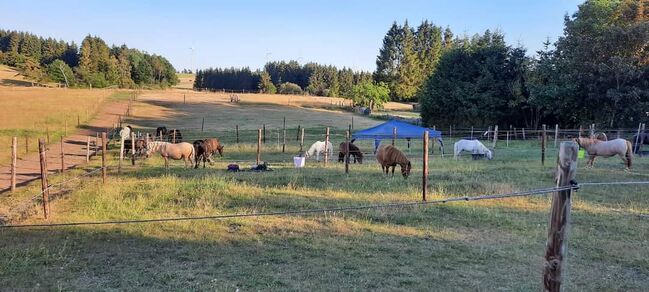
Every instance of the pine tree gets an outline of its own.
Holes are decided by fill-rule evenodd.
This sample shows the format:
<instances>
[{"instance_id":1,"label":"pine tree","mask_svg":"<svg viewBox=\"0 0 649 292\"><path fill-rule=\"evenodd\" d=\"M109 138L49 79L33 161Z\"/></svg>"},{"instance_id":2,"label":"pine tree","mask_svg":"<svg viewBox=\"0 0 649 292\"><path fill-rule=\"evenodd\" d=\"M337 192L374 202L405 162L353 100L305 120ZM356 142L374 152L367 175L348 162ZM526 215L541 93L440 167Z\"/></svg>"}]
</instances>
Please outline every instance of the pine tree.
<instances>
[{"instance_id":1,"label":"pine tree","mask_svg":"<svg viewBox=\"0 0 649 292\"><path fill-rule=\"evenodd\" d=\"M452 48L454 42L453 38L453 34L450 28L447 26L443 34L443 43L444 49L448 49Z\"/></svg>"},{"instance_id":2,"label":"pine tree","mask_svg":"<svg viewBox=\"0 0 649 292\"><path fill-rule=\"evenodd\" d=\"M394 21L383 40L383 45L379 52L376 62L377 68L374 74L374 81L379 82L392 83L395 78L399 64L399 40L401 31L401 27Z\"/></svg>"},{"instance_id":3,"label":"pine tree","mask_svg":"<svg viewBox=\"0 0 649 292\"><path fill-rule=\"evenodd\" d=\"M414 100L416 94L423 81L418 55L415 49L415 41L414 32L410 27L406 21L402 29L401 36L402 34L401 50L402 58L397 71L396 85L394 87L394 96L399 100L409 101Z\"/></svg>"}]
</instances>

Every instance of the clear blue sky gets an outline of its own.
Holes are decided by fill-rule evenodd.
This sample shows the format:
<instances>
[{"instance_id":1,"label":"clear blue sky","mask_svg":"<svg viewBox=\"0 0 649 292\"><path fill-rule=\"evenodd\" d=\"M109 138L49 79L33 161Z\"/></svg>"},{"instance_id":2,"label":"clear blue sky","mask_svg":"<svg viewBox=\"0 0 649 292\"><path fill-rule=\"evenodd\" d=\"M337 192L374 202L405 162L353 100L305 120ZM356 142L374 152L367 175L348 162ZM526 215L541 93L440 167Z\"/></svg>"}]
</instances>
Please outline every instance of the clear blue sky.
<instances>
[{"instance_id":1,"label":"clear blue sky","mask_svg":"<svg viewBox=\"0 0 649 292\"><path fill-rule=\"evenodd\" d=\"M531 55L542 46L542 42L548 37L553 41L562 34L564 14L573 14L581 0L501 0L383 1L324 0L304 1L234 1L66 1L0 0L0 28L29 31L36 34L79 43L88 34L100 36L109 44L123 44L167 57L178 70L193 67L190 47L194 48L194 67L203 68L214 66L248 66L254 69L262 67L266 61L295 59L303 63L310 61L371 71L375 70L375 59L385 33L395 20L401 23L406 19L413 25L417 25L425 18L438 25L449 26L457 34L473 35L488 29L498 29L505 33L507 42L513 45L523 44Z\"/></svg>"}]
</instances>

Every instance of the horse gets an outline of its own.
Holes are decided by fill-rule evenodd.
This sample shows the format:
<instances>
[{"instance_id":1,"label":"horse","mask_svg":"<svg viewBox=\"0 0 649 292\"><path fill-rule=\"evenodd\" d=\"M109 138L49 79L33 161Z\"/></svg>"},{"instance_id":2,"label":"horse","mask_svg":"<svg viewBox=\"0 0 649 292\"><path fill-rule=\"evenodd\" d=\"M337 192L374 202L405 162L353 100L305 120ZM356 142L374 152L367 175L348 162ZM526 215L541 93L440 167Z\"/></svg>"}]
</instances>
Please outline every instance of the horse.
<instances>
[{"instance_id":1,"label":"horse","mask_svg":"<svg viewBox=\"0 0 649 292\"><path fill-rule=\"evenodd\" d=\"M146 149L146 145L147 145L146 141L143 139L136 139L135 142L135 154L141 154L142 151ZM131 149L133 141L131 140L124 140L124 155L127 155Z\"/></svg>"},{"instance_id":2,"label":"horse","mask_svg":"<svg viewBox=\"0 0 649 292\"><path fill-rule=\"evenodd\" d=\"M179 129L172 129L167 132L167 142L175 143L179 143L182 142L182 135Z\"/></svg>"},{"instance_id":3,"label":"horse","mask_svg":"<svg viewBox=\"0 0 649 292\"><path fill-rule=\"evenodd\" d=\"M195 168L199 168L199 158L202 158L203 162L203 166L205 169L205 162L209 161L210 165L213 165L212 155L218 151L219 155L223 158L223 145L221 145L218 139L214 138L210 138L203 140L197 140L192 143L195 149Z\"/></svg>"},{"instance_id":4,"label":"horse","mask_svg":"<svg viewBox=\"0 0 649 292\"><path fill-rule=\"evenodd\" d=\"M119 135L121 140L129 140L131 139L132 127L129 125L122 127L120 131L119 130Z\"/></svg>"},{"instance_id":5,"label":"horse","mask_svg":"<svg viewBox=\"0 0 649 292\"><path fill-rule=\"evenodd\" d=\"M587 163L587 168L592 168L596 157L598 156L609 157L617 155L620 157L625 164L625 170L629 171L632 165L633 150L631 142L620 138L608 141L602 141L590 138L575 138L574 140L580 147L585 149L589 156L589 159Z\"/></svg>"},{"instance_id":6,"label":"horse","mask_svg":"<svg viewBox=\"0 0 649 292\"><path fill-rule=\"evenodd\" d=\"M156 131L154 136L158 138L155 140L162 141L163 141L165 136L167 136L168 132L167 128L163 126L156 128Z\"/></svg>"},{"instance_id":7,"label":"horse","mask_svg":"<svg viewBox=\"0 0 649 292\"><path fill-rule=\"evenodd\" d=\"M316 156L316 159L319 163L320 159L320 155L325 153L325 142L320 141L316 141L309 149L305 154L305 157L308 158L312 156ZM332 157L333 151L333 147L331 143L332 142L327 142L326 147L328 157Z\"/></svg>"},{"instance_id":8,"label":"horse","mask_svg":"<svg viewBox=\"0 0 649 292\"><path fill-rule=\"evenodd\" d=\"M191 169L192 165L192 160L195 154L193 145L185 142L175 144L166 142L155 141L147 143L145 158L148 158L151 154L155 153L159 153L164 158L165 162L165 168L169 168L168 161L169 158L176 160L184 159L185 165L186 168L188 163Z\"/></svg>"},{"instance_id":9,"label":"horse","mask_svg":"<svg viewBox=\"0 0 649 292\"><path fill-rule=\"evenodd\" d=\"M354 157L354 163L359 162L357 163L362 164L363 155L359 148L351 142L349 142L349 155ZM341 142L339 146L339 157L338 162L344 162L345 157L347 153L347 142Z\"/></svg>"},{"instance_id":10,"label":"horse","mask_svg":"<svg viewBox=\"0 0 649 292\"><path fill-rule=\"evenodd\" d=\"M490 150L479 141L477 140L468 140L462 139L454 144L454 157L457 161L459 154L464 151L471 152L474 159L478 155L482 155L486 156L488 160L493 159L493 154L491 150Z\"/></svg>"},{"instance_id":11,"label":"horse","mask_svg":"<svg viewBox=\"0 0 649 292\"><path fill-rule=\"evenodd\" d=\"M600 132L590 136L592 137L589 138L596 139L602 141L608 141L607 135L605 133L601 132Z\"/></svg>"},{"instance_id":12,"label":"horse","mask_svg":"<svg viewBox=\"0 0 649 292\"><path fill-rule=\"evenodd\" d=\"M638 134L633 135L633 137L631 141L633 145L633 149L636 154L640 151L641 145L649 145L649 134L645 133L640 133L639 137Z\"/></svg>"},{"instance_id":13,"label":"horse","mask_svg":"<svg viewBox=\"0 0 649 292\"><path fill-rule=\"evenodd\" d=\"M411 169L411 162L407 158L404 153L399 150L395 147L389 144L380 146L376 154L376 158L378 162L382 167L382 171L387 175L389 171L390 166L392 166L392 176L394 176L394 171L397 164L399 164L401 168L401 172L405 180L409 176Z\"/></svg>"}]
</instances>

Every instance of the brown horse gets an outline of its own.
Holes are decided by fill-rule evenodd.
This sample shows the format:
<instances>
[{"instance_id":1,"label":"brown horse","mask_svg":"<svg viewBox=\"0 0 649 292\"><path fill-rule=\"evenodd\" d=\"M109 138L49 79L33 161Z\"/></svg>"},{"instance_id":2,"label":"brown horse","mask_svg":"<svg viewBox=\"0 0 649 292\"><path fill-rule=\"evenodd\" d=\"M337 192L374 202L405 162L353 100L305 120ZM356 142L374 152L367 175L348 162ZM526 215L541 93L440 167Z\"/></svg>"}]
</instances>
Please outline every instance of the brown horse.
<instances>
[{"instance_id":1,"label":"brown horse","mask_svg":"<svg viewBox=\"0 0 649 292\"><path fill-rule=\"evenodd\" d=\"M593 168L594 161L597 156L609 157L617 155L622 159L625 164L625 170L629 170L632 165L633 150L631 142L620 138L608 141L603 141L591 138L574 138L575 142L581 147L585 149L589 156L589 160L586 165L590 168Z\"/></svg>"},{"instance_id":2,"label":"brown horse","mask_svg":"<svg viewBox=\"0 0 649 292\"><path fill-rule=\"evenodd\" d=\"M362 164L363 155L359 148L357 146L350 142L349 145L349 155L354 157L353 163L357 163ZM347 153L347 142L341 142L339 146L339 157L338 162L344 162L345 157Z\"/></svg>"},{"instance_id":3,"label":"brown horse","mask_svg":"<svg viewBox=\"0 0 649 292\"><path fill-rule=\"evenodd\" d=\"M185 165L186 168L188 164L191 169L192 165L192 160L195 154L193 145L186 142L176 143L176 144L165 142L156 141L147 143L147 146L145 156L147 158L154 153L159 153L164 158L165 162L165 168L169 168L168 161L169 158L176 160L184 159Z\"/></svg>"},{"instance_id":4,"label":"brown horse","mask_svg":"<svg viewBox=\"0 0 649 292\"><path fill-rule=\"evenodd\" d=\"M376 158L382 168L382 171L387 175L389 171L389 167L392 166L392 176L394 176L394 171L397 164L399 164L401 168L401 172L404 178L407 178L410 173L411 167L411 162L407 158L404 153L399 150L395 147L391 145L383 145L378 148L376 155Z\"/></svg>"},{"instance_id":5,"label":"brown horse","mask_svg":"<svg viewBox=\"0 0 649 292\"><path fill-rule=\"evenodd\" d=\"M204 169L205 167L205 162L209 161L210 165L213 165L212 155L218 151L219 155L223 158L223 152L224 146L220 144L219 140L215 138L210 138L203 140L197 140L192 143L195 149L195 168L199 168L199 159L202 158L203 164Z\"/></svg>"}]
</instances>

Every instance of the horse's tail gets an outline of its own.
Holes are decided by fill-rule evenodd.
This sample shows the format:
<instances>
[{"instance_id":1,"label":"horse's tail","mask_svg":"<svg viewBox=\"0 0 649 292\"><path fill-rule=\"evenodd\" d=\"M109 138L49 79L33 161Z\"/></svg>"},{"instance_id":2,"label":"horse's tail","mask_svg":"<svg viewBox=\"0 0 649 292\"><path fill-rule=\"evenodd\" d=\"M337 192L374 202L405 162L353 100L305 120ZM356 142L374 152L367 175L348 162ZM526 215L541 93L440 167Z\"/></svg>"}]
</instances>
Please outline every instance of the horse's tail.
<instances>
[{"instance_id":1,"label":"horse's tail","mask_svg":"<svg viewBox=\"0 0 649 292\"><path fill-rule=\"evenodd\" d=\"M630 169L632 165L633 153L633 147L631 142L627 141L625 141L627 146L626 156L626 160L627 168L629 168Z\"/></svg>"}]
</instances>

